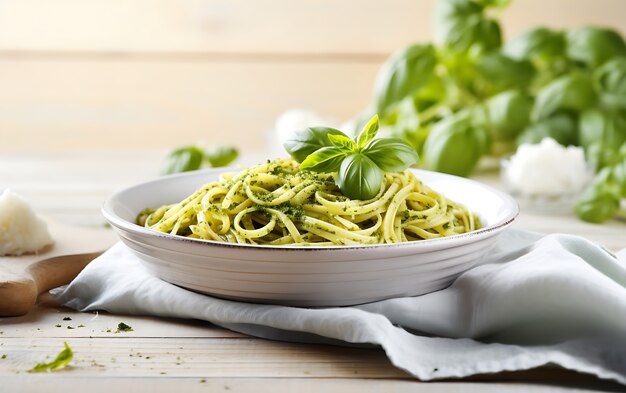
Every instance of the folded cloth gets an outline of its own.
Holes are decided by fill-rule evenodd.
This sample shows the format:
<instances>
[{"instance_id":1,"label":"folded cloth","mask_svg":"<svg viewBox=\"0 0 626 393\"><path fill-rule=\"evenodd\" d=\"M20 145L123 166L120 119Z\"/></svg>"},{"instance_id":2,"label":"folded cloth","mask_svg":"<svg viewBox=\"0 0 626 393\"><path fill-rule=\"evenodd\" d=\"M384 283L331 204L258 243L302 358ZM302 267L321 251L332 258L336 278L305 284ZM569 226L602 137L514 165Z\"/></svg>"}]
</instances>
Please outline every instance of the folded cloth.
<instances>
[{"instance_id":1,"label":"folded cloth","mask_svg":"<svg viewBox=\"0 0 626 393\"><path fill-rule=\"evenodd\" d=\"M110 312L197 319L250 335L279 340L321 343L370 344L381 346L393 364L422 380L429 380L534 368L545 365L555 365L626 384L626 249L616 255L581 237L558 234L544 236L520 230L509 230L500 237L495 248L480 265L464 273L449 288L421 296L391 299L357 306L314 309L243 303L199 294L168 283L152 275L126 246L119 243L95 260L68 286L55 291L56 296L67 306L80 310L105 310Z\"/></svg>"}]
</instances>

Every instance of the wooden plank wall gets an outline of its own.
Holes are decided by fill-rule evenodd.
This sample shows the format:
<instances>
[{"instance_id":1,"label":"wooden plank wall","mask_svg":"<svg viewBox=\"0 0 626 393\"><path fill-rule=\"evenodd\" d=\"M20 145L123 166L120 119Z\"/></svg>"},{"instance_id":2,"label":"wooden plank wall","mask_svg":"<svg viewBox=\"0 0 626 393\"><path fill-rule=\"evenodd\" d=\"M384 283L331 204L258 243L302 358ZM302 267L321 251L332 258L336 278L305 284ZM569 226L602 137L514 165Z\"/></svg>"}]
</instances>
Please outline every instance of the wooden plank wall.
<instances>
[{"instance_id":1,"label":"wooden plank wall","mask_svg":"<svg viewBox=\"0 0 626 393\"><path fill-rule=\"evenodd\" d=\"M276 116L289 108L304 108L343 121L355 115L368 103L376 71L391 52L411 42L429 40L433 0L57 0L1 0L0 5L0 152L66 151L86 148L162 149L196 141L234 143L247 152L262 148ZM626 33L626 0L514 0L503 16L506 34L512 36L536 24L560 27L594 24L608 25Z\"/></svg>"}]
</instances>

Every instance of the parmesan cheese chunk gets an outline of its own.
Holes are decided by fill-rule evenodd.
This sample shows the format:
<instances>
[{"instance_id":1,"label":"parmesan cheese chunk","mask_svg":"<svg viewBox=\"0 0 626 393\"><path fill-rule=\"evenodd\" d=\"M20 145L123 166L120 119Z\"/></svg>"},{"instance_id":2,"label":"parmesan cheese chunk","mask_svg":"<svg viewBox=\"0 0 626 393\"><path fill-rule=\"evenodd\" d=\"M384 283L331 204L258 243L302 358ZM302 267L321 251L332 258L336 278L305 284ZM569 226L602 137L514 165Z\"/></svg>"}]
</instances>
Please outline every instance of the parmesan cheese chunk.
<instances>
[{"instance_id":1,"label":"parmesan cheese chunk","mask_svg":"<svg viewBox=\"0 0 626 393\"><path fill-rule=\"evenodd\" d=\"M31 207L19 196L15 193L7 189L0 196L0 256L7 255L21 255L27 253L35 253L53 242L52 238L48 231L47 225L43 220L36 216Z\"/></svg>"},{"instance_id":2,"label":"parmesan cheese chunk","mask_svg":"<svg viewBox=\"0 0 626 393\"><path fill-rule=\"evenodd\" d=\"M537 196L556 197L562 195L575 194L581 191L589 182L591 174L586 163L583 148L573 146L565 147L550 138L545 138L538 144L522 144L511 158L505 174L507 182L519 193L526 196Z\"/></svg>"}]
</instances>

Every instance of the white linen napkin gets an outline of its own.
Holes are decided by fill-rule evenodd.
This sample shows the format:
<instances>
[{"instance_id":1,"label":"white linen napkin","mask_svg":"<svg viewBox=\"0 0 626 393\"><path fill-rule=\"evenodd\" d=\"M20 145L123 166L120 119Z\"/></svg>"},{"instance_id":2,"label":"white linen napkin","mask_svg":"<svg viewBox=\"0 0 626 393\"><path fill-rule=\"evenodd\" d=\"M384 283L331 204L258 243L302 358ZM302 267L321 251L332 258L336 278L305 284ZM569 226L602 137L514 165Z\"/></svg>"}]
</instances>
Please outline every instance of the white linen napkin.
<instances>
[{"instance_id":1,"label":"white linen napkin","mask_svg":"<svg viewBox=\"0 0 626 393\"><path fill-rule=\"evenodd\" d=\"M523 370L551 364L626 384L626 249L615 255L584 238L558 234L544 236L524 231L510 230L501 236L495 248L480 265L464 273L449 288L421 296L392 299L358 306L314 309L243 303L215 298L192 292L163 281L153 276L127 247L119 243L95 260L68 286L55 291L56 296L67 306L80 310L104 310L115 313L199 319L250 335L278 340L353 344L373 344L382 347L393 364L422 380L459 377L504 371Z\"/></svg>"}]
</instances>

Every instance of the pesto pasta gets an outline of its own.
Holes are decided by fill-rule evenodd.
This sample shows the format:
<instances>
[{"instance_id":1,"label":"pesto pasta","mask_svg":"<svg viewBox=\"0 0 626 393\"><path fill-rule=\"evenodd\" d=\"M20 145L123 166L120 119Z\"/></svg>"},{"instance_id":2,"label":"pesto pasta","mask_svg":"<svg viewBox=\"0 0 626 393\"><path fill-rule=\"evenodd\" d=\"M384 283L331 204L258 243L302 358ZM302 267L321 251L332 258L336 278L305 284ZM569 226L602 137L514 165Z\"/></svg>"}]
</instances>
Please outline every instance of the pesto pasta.
<instances>
[{"instance_id":1,"label":"pesto pasta","mask_svg":"<svg viewBox=\"0 0 626 393\"><path fill-rule=\"evenodd\" d=\"M385 173L382 187L376 196L369 200L352 200L344 196L336 185L333 174L301 171L297 162L291 159L280 159L248 168L236 173L223 173L217 181L206 184L181 202L152 209L146 209L137 216L137 223L156 231L194 238L243 244L313 246L394 243L443 237L468 232L480 228L479 219L465 207L450 200L426 186L410 171Z\"/></svg>"}]
</instances>

